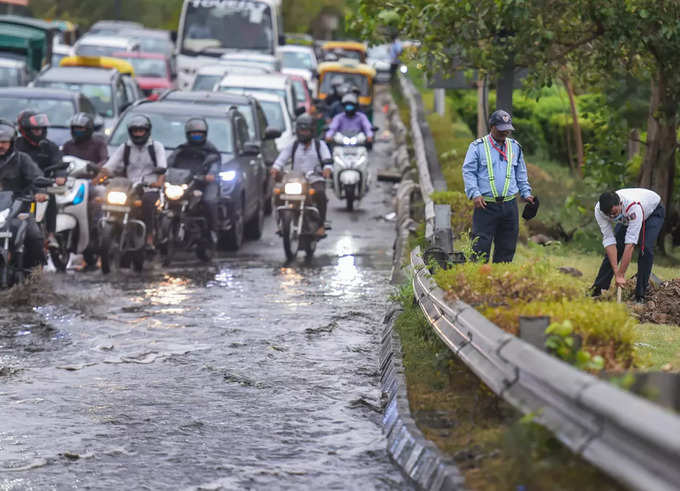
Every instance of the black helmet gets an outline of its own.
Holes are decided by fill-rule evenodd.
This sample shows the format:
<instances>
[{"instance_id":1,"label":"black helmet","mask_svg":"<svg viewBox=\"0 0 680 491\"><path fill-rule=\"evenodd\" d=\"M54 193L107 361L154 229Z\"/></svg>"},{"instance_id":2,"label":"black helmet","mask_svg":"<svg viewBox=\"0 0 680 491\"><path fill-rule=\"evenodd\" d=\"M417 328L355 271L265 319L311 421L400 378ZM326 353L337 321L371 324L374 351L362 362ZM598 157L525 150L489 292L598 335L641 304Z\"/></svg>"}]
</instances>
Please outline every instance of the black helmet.
<instances>
[{"instance_id":1,"label":"black helmet","mask_svg":"<svg viewBox=\"0 0 680 491\"><path fill-rule=\"evenodd\" d=\"M345 112L348 116L353 116L356 112L358 108L358 102L357 98L355 94L350 92L342 97L342 104L344 108Z\"/></svg>"},{"instance_id":2,"label":"black helmet","mask_svg":"<svg viewBox=\"0 0 680 491\"><path fill-rule=\"evenodd\" d=\"M189 118L185 124L185 133L187 141L192 144L199 145L203 144L207 141L208 125L205 119L199 117Z\"/></svg>"},{"instance_id":3,"label":"black helmet","mask_svg":"<svg viewBox=\"0 0 680 491\"><path fill-rule=\"evenodd\" d=\"M92 136L94 132L94 120L91 115L83 112L79 112L72 117L70 123L71 134L74 141L79 142L89 140Z\"/></svg>"},{"instance_id":4,"label":"black helmet","mask_svg":"<svg viewBox=\"0 0 680 491\"><path fill-rule=\"evenodd\" d=\"M306 143L312 140L314 122L312 117L308 113L303 113L297 117L295 122L296 128L296 135L298 140L302 143Z\"/></svg>"},{"instance_id":5,"label":"black helmet","mask_svg":"<svg viewBox=\"0 0 680 491\"><path fill-rule=\"evenodd\" d=\"M38 146L42 140L46 139L47 133L47 128L49 125L49 121L46 115L32 110L25 110L20 113L17 120L20 134L31 144L35 146ZM33 131L38 130L38 135Z\"/></svg>"},{"instance_id":6,"label":"black helmet","mask_svg":"<svg viewBox=\"0 0 680 491\"><path fill-rule=\"evenodd\" d=\"M13 124L9 121L0 118L0 142L10 142L10 148L4 154L0 155L0 163L4 162L6 159L12 155L14 142L16 138L16 131Z\"/></svg>"},{"instance_id":7,"label":"black helmet","mask_svg":"<svg viewBox=\"0 0 680 491\"><path fill-rule=\"evenodd\" d=\"M152 126L150 118L147 115L139 114L132 117L128 123L127 127L130 138L133 143L140 146L146 144L150 138ZM133 136L133 130L139 130L138 129L145 130L144 134L140 136Z\"/></svg>"}]
</instances>

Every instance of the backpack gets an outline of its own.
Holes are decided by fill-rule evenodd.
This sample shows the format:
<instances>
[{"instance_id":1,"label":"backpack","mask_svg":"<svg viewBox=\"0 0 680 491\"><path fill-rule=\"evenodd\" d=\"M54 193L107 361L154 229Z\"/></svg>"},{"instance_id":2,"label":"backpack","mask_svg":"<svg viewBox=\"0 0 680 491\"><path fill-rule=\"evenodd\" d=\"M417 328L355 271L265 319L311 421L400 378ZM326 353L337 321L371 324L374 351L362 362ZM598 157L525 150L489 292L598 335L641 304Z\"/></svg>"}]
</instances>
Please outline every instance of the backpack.
<instances>
[{"instance_id":1,"label":"backpack","mask_svg":"<svg viewBox=\"0 0 680 491\"><path fill-rule=\"evenodd\" d=\"M319 139L313 139L317 155L319 161L319 165L323 166L323 160L320 153L320 143ZM293 145L291 159L291 169L294 169L294 164L296 152L300 142L296 139Z\"/></svg>"},{"instance_id":2,"label":"backpack","mask_svg":"<svg viewBox=\"0 0 680 491\"><path fill-rule=\"evenodd\" d=\"M125 144L123 156L123 161L126 172L130 162L130 158L131 148L126 142ZM147 145L148 152L154 166L157 167L157 160L155 148L153 141L152 141L151 145Z\"/></svg>"}]
</instances>

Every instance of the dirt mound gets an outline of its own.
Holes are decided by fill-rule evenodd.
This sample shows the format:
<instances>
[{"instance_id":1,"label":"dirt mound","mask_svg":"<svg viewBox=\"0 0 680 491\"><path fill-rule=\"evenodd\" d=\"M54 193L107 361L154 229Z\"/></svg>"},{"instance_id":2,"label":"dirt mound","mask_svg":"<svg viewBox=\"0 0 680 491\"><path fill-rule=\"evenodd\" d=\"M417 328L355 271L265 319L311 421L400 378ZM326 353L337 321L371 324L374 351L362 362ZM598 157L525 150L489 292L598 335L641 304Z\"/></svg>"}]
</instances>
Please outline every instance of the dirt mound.
<instances>
[{"instance_id":1,"label":"dirt mound","mask_svg":"<svg viewBox=\"0 0 680 491\"><path fill-rule=\"evenodd\" d=\"M672 280L664 282L658 286L650 286L650 292L647 297L647 302L643 305L641 305L634 310L639 316L641 322L651 322L661 324L672 324L680 326L680 277Z\"/></svg>"}]
</instances>

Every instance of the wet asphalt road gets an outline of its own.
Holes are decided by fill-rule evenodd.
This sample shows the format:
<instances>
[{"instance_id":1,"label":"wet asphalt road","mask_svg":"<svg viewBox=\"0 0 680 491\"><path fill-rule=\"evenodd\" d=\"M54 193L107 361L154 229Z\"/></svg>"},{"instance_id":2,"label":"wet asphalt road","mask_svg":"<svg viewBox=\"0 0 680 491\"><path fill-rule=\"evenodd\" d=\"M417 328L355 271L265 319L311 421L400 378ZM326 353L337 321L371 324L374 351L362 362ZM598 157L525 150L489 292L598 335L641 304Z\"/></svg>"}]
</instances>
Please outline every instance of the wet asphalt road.
<instances>
[{"instance_id":1,"label":"wet asphalt road","mask_svg":"<svg viewBox=\"0 0 680 491\"><path fill-rule=\"evenodd\" d=\"M309 263L302 256L288 265L271 218L267 219L265 236L258 242L247 242L237 254L221 256L212 266L202 266L189 255L168 270L157 265L140 276L126 271L104 279L100 273L47 275L45 293L28 292L15 302L29 305L0 307L0 489L402 489L408 486L396 466L389 460L382 435L378 353L382 318L386 309L394 224L382 218L391 211L391 185L375 183L376 170L386 166L393 149L389 136L375 145L372 159L373 187L357 211L346 212L330 192L329 217L334 226ZM385 130L385 118L376 110L376 124Z\"/></svg>"}]
</instances>

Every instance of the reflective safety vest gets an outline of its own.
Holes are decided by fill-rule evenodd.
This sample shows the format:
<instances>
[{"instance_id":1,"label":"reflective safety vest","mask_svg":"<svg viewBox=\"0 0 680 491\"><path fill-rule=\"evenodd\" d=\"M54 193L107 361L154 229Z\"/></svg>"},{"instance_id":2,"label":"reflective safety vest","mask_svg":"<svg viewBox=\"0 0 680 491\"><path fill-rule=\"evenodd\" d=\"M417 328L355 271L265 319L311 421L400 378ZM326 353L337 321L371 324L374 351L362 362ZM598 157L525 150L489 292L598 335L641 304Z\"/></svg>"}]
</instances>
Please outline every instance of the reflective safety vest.
<instances>
[{"instance_id":1,"label":"reflective safety vest","mask_svg":"<svg viewBox=\"0 0 680 491\"><path fill-rule=\"evenodd\" d=\"M490 184L493 197L493 201L497 201L499 197L495 182L494 170L491 155L490 135L487 135L482 138L485 151ZM506 139L506 151L507 165L505 181L502 195L500 197L505 201L510 201L516 197L514 196L507 196L510 184L512 168L513 154L512 145L509 139Z\"/></svg>"}]
</instances>

